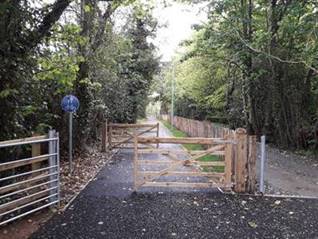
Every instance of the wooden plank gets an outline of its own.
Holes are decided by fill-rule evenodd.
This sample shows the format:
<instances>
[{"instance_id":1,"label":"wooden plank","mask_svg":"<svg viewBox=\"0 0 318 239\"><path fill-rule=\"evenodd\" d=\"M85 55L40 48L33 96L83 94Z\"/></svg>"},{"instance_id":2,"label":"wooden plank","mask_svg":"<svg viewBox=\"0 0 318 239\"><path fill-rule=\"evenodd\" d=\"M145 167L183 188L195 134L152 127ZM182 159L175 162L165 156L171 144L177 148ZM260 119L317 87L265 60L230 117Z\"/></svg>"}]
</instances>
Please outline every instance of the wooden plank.
<instances>
[{"instance_id":1,"label":"wooden plank","mask_svg":"<svg viewBox=\"0 0 318 239\"><path fill-rule=\"evenodd\" d=\"M115 141L111 142L115 145L112 147L116 147L122 144L126 143L130 143L134 136L130 134L127 133L129 136L130 135L131 136L127 138L122 140L123 141ZM157 126L155 124L155 126L149 129L144 131L137 134L137 136L139 136L145 133L146 133L151 130L155 127Z\"/></svg>"},{"instance_id":2,"label":"wooden plank","mask_svg":"<svg viewBox=\"0 0 318 239\"><path fill-rule=\"evenodd\" d=\"M109 126L108 136L109 144L108 144L110 149L113 148L112 142L113 138L112 140L113 135L112 137L113 131L113 127L111 126Z\"/></svg>"},{"instance_id":3,"label":"wooden plank","mask_svg":"<svg viewBox=\"0 0 318 239\"><path fill-rule=\"evenodd\" d=\"M157 132L157 130L149 130L151 131L147 131L147 133L151 133L156 134ZM142 130L137 130L137 133L141 133L145 131Z\"/></svg>"},{"instance_id":4,"label":"wooden plank","mask_svg":"<svg viewBox=\"0 0 318 239\"><path fill-rule=\"evenodd\" d=\"M168 144L199 144L204 145L221 144L232 143L234 142L228 141L226 141L222 138L185 138L179 137L181 138L171 137L138 137L138 143L146 143L155 144L159 143Z\"/></svg>"},{"instance_id":5,"label":"wooden plank","mask_svg":"<svg viewBox=\"0 0 318 239\"><path fill-rule=\"evenodd\" d=\"M13 143L19 143L24 142L26 143L31 141L40 140L47 139L47 136L45 135L41 135L43 136L36 136L20 139L11 140L3 141L0 142L0 146Z\"/></svg>"},{"instance_id":6,"label":"wooden plank","mask_svg":"<svg viewBox=\"0 0 318 239\"><path fill-rule=\"evenodd\" d=\"M152 127L148 129L142 131L136 132L137 134L137 136L139 136L146 133L150 132L155 128L157 127L155 126L153 127ZM128 132L126 132L126 134L132 137L134 136Z\"/></svg>"},{"instance_id":7,"label":"wooden plank","mask_svg":"<svg viewBox=\"0 0 318 239\"><path fill-rule=\"evenodd\" d=\"M133 164L134 170L133 168L134 172L134 191L138 190L137 189L138 181L137 182L138 176L138 167L137 169L138 165L137 162L139 161L138 158L138 146L137 135L135 132L134 137L134 155Z\"/></svg>"},{"instance_id":8,"label":"wooden plank","mask_svg":"<svg viewBox=\"0 0 318 239\"><path fill-rule=\"evenodd\" d=\"M43 173L45 174L42 174L33 178L22 181L17 182L9 185L4 186L0 188L0 194L3 194L11 191L17 188L22 188L24 186L28 186L33 185L33 183L44 180L47 181L48 181L49 174L47 173Z\"/></svg>"},{"instance_id":9,"label":"wooden plank","mask_svg":"<svg viewBox=\"0 0 318 239\"><path fill-rule=\"evenodd\" d=\"M19 167L27 165L34 163L37 163L42 162L46 160L48 160L49 155L47 154L39 156L38 156L35 158L30 158L18 160L13 161L5 163L0 164L0 172L3 171Z\"/></svg>"},{"instance_id":10,"label":"wooden plank","mask_svg":"<svg viewBox=\"0 0 318 239\"><path fill-rule=\"evenodd\" d=\"M208 166L225 166L225 162L223 161L218 161L204 162L196 161L184 160L180 160L180 164L182 165L185 163L188 165L195 164L193 165ZM177 161L169 160L138 160L137 164L172 164Z\"/></svg>"},{"instance_id":11,"label":"wooden plank","mask_svg":"<svg viewBox=\"0 0 318 239\"><path fill-rule=\"evenodd\" d=\"M202 153L195 156L190 159L194 161L199 159L200 159L200 158L210 154L214 152L215 151L219 150L224 149L225 145L219 145L212 147L206 150Z\"/></svg>"},{"instance_id":12,"label":"wooden plank","mask_svg":"<svg viewBox=\"0 0 318 239\"><path fill-rule=\"evenodd\" d=\"M168 172L173 170L177 167L179 166L179 162L177 161L173 162L175 163L169 165L169 167L160 171L156 174L152 175L148 177L144 177L144 182L143 182L139 185L141 186L147 182L148 181L153 181L161 176L166 174Z\"/></svg>"},{"instance_id":13,"label":"wooden plank","mask_svg":"<svg viewBox=\"0 0 318 239\"><path fill-rule=\"evenodd\" d=\"M101 144L102 142L102 147L101 151L104 152L106 151L107 133L107 125L106 121L103 125L102 130L102 140Z\"/></svg>"},{"instance_id":14,"label":"wooden plank","mask_svg":"<svg viewBox=\"0 0 318 239\"><path fill-rule=\"evenodd\" d=\"M122 124L114 123L110 123L109 126L115 128L135 128L150 127L155 127L158 125L154 124Z\"/></svg>"},{"instance_id":15,"label":"wooden plank","mask_svg":"<svg viewBox=\"0 0 318 239\"><path fill-rule=\"evenodd\" d=\"M235 192L242 193L246 191L247 163L248 152L247 151L247 135L244 129L238 129L236 135L237 133L237 156L235 166Z\"/></svg>"},{"instance_id":16,"label":"wooden plank","mask_svg":"<svg viewBox=\"0 0 318 239\"><path fill-rule=\"evenodd\" d=\"M168 187L179 188L177 187L184 188L218 188L216 187L225 188L231 188L232 185L228 185L219 183L200 183L182 182L147 182L142 186L147 187Z\"/></svg>"},{"instance_id":17,"label":"wooden plank","mask_svg":"<svg viewBox=\"0 0 318 239\"><path fill-rule=\"evenodd\" d=\"M226 175L223 173L219 173L195 171L170 171L163 175L172 176L187 176L198 177L196 176L203 177L223 177ZM139 171L138 174L140 174L143 176L148 176L160 174L160 171Z\"/></svg>"},{"instance_id":18,"label":"wooden plank","mask_svg":"<svg viewBox=\"0 0 318 239\"><path fill-rule=\"evenodd\" d=\"M108 132L108 118L105 123L105 143L104 141L105 145L104 148L105 146L105 152L108 153L109 151L109 147Z\"/></svg>"},{"instance_id":19,"label":"wooden plank","mask_svg":"<svg viewBox=\"0 0 318 239\"><path fill-rule=\"evenodd\" d=\"M202 150L192 151L181 150L169 149L160 148L158 149L145 149L139 150L139 153L144 154L168 154L171 152L178 155L188 155L186 154L192 155L196 155L201 154L207 151ZM220 156L225 154L225 152L223 151L215 151L209 154L212 155L220 155Z\"/></svg>"},{"instance_id":20,"label":"wooden plank","mask_svg":"<svg viewBox=\"0 0 318 239\"><path fill-rule=\"evenodd\" d=\"M232 182L232 171L233 153L233 145L231 144L227 144L225 148L225 180L225 184L226 182L228 184ZM229 136L226 137L229 138Z\"/></svg>"},{"instance_id":21,"label":"wooden plank","mask_svg":"<svg viewBox=\"0 0 318 239\"><path fill-rule=\"evenodd\" d=\"M32 144L32 157L36 157L41 155L41 143L37 143L39 144ZM41 162L33 162L31 166L32 170L33 171L33 170L37 170L41 168ZM36 172L38 173L33 173L32 176L33 177L37 176L38 175L42 173L40 172Z\"/></svg>"},{"instance_id":22,"label":"wooden plank","mask_svg":"<svg viewBox=\"0 0 318 239\"><path fill-rule=\"evenodd\" d=\"M113 148L127 149L134 149L134 146L119 146L121 147L117 146L119 147L115 147ZM149 147L140 147L138 144L138 154L140 154L139 150L140 152L140 148L141 150L145 149L149 149Z\"/></svg>"},{"instance_id":23,"label":"wooden plank","mask_svg":"<svg viewBox=\"0 0 318 239\"><path fill-rule=\"evenodd\" d=\"M47 189L25 196L24 198L20 198L15 200L11 202L9 202L3 205L0 205L0 212L1 214L5 212L20 206L25 204L29 203L38 199L49 195L49 190Z\"/></svg>"},{"instance_id":24,"label":"wooden plank","mask_svg":"<svg viewBox=\"0 0 318 239\"><path fill-rule=\"evenodd\" d=\"M202 166L225 166L225 162L223 161L215 161L205 162L195 161L195 164Z\"/></svg>"},{"instance_id":25,"label":"wooden plank","mask_svg":"<svg viewBox=\"0 0 318 239\"><path fill-rule=\"evenodd\" d=\"M138 160L138 162L136 163L141 164L170 164L176 162L172 160ZM180 160L180 163L185 162L182 160Z\"/></svg>"},{"instance_id":26,"label":"wooden plank","mask_svg":"<svg viewBox=\"0 0 318 239\"><path fill-rule=\"evenodd\" d=\"M157 123L157 130L156 135L158 139L159 136L159 123ZM157 143L156 148L159 148L159 143Z\"/></svg>"},{"instance_id":27,"label":"wooden plank","mask_svg":"<svg viewBox=\"0 0 318 239\"><path fill-rule=\"evenodd\" d=\"M249 145L248 150L248 161L247 168L248 172L247 191L250 193L254 193L256 190L256 169L257 151L257 141L256 136L248 136L248 141Z\"/></svg>"}]
</instances>

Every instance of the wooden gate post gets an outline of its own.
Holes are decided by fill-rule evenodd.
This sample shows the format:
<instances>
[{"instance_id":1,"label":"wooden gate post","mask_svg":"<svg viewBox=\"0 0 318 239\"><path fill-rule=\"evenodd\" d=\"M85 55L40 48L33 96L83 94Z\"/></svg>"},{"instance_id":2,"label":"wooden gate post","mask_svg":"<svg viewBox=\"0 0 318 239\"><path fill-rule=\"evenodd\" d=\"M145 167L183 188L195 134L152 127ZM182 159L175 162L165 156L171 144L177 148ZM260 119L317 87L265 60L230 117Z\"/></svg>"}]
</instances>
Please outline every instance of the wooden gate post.
<instances>
[{"instance_id":1,"label":"wooden gate post","mask_svg":"<svg viewBox=\"0 0 318 239\"><path fill-rule=\"evenodd\" d=\"M37 144L32 144L32 151L31 149L32 153L32 157L40 156L41 154L41 143L35 143ZM41 162L36 162L38 163L32 163L31 167L33 172L34 169L35 170L40 169L41 167ZM40 174L42 173L38 172L36 173L32 173L32 176L35 176ZM34 134L33 136L39 136Z\"/></svg>"},{"instance_id":2,"label":"wooden gate post","mask_svg":"<svg viewBox=\"0 0 318 239\"><path fill-rule=\"evenodd\" d=\"M256 169L257 149L257 141L256 136L248 136L248 154L247 171L248 175L247 186L247 191L250 193L254 193L256 190Z\"/></svg>"},{"instance_id":3,"label":"wooden gate post","mask_svg":"<svg viewBox=\"0 0 318 239\"><path fill-rule=\"evenodd\" d=\"M156 136L159 137L159 123L157 123L157 131L156 134L157 132ZM156 147L159 148L159 143L157 143Z\"/></svg>"},{"instance_id":4,"label":"wooden gate post","mask_svg":"<svg viewBox=\"0 0 318 239\"><path fill-rule=\"evenodd\" d=\"M134 170L133 168L134 177L133 179L134 183L134 187L133 191L137 191L137 179L138 161L137 163L138 157L138 142L136 128L134 131L134 151L133 166Z\"/></svg>"},{"instance_id":5,"label":"wooden gate post","mask_svg":"<svg viewBox=\"0 0 318 239\"><path fill-rule=\"evenodd\" d=\"M106 147L107 149L107 144L106 146L107 142L107 119L106 121L103 125L102 130L102 152L106 152L107 151Z\"/></svg>"},{"instance_id":6,"label":"wooden gate post","mask_svg":"<svg viewBox=\"0 0 318 239\"><path fill-rule=\"evenodd\" d=\"M108 133L108 148L111 149L112 147L112 134L113 128L111 124L110 124L108 128L109 128Z\"/></svg>"},{"instance_id":7,"label":"wooden gate post","mask_svg":"<svg viewBox=\"0 0 318 239\"><path fill-rule=\"evenodd\" d=\"M232 169L233 151L233 144L231 143L227 143L225 146L225 172L224 170L225 176L225 184L227 185L231 185L232 181ZM234 140L228 135L224 138L227 140Z\"/></svg>"},{"instance_id":8,"label":"wooden gate post","mask_svg":"<svg viewBox=\"0 0 318 239\"><path fill-rule=\"evenodd\" d=\"M244 193L246 190L247 170L247 164L248 150L247 146L248 146L246 130L241 128L240 128L236 130L237 150L237 155L235 165L235 184L234 191L240 193Z\"/></svg>"}]
</instances>

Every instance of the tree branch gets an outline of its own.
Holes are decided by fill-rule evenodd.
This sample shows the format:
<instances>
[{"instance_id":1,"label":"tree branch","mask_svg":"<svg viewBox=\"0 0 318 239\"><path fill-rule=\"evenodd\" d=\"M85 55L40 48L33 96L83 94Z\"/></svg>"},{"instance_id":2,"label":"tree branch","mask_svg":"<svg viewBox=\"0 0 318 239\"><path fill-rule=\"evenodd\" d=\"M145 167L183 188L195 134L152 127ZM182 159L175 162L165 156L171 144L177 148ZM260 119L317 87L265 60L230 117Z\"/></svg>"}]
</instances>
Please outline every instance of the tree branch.
<instances>
[{"instance_id":1,"label":"tree branch","mask_svg":"<svg viewBox=\"0 0 318 239\"><path fill-rule=\"evenodd\" d=\"M105 10L104 14L100 14L99 21L98 19L99 25L99 26L94 38L94 41L92 47L93 52L97 50L100 45L102 44L103 40L103 36L106 28L106 24L107 20L111 17L112 13L117 9L115 8L113 8L113 4L111 3L109 3L106 10Z\"/></svg>"},{"instance_id":2,"label":"tree branch","mask_svg":"<svg viewBox=\"0 0 318 239\"><path fill-rule=\"evenodd\" d=\"M30 33L24 44L25 46L24 53L26 53L37 46L41 41L49 32L53 25L57 22L64 11L69 5L72 1L73 0L56 0L52 6L52 10L50 11L44 16L42 21L38 27Z\"/></svg>"}]
</instances>

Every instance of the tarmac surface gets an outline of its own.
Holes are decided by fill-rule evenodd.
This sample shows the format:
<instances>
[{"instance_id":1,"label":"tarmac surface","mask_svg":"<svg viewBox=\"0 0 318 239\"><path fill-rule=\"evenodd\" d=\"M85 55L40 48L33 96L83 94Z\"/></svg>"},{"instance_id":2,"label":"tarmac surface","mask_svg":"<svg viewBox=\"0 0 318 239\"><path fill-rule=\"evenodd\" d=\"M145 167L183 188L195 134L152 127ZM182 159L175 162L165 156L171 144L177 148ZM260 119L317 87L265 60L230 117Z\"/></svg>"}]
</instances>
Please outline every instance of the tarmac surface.
<instances>
[{"instance_id":1,"label":"tarmac surface","mask_svg":"<svg viewBox=\"0 0 318 239\"><path fill-rule=\"evenodd\" d=\"M318 199L311 199L281 198L246 196L241 196L229 194L223 194L217 190L199 191L195 190L155 189L151 188L139 190L137 193L132 191L133 184L132 175L132 152L121 152L110 164L105 166L97 176L81 193L64 213L56 215L44 225L30 238L70 238L74 239L113 238L295 238L318 239Z\"/></svg>"},{"instance_id":2,"label":"tarmac surface","mask_svg":"<svg viewBox=\"0 0 318 239\"><path fill-rule=\"evenodd\" d=\"M132 193L128 194L116 192L111 195L104 193L112 189L103 186L96 180L83 192L63 214L54 217L35 234L31 238L123 238L305 238L318 238L318 200L266 198L230 195L226 195L219 193L189 193L182 192Z\"/></svg>"}]
</instances>

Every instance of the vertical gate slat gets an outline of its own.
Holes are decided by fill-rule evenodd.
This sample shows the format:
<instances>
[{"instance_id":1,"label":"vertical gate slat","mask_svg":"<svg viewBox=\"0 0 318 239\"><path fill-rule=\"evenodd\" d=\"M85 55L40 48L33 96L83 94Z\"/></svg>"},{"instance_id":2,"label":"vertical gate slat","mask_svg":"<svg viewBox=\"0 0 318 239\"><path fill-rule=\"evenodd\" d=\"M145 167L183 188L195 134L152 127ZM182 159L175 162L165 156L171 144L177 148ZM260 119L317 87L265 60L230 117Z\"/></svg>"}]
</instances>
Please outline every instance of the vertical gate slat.
<instances>
[{"instance_id":1,"label":"vertical gate slat","mask_svg":"<svg viewBox=\"0 0 318 239\"><path fill-rule=\"evenodd\" d=\"M237 156L235 166L235 191L240 193L241 192L245 192L246 188L247 164L247 158L248 154L247 149L247 135L245 130L243 129L239 129L236 131L237 137Z\"/></svg>"},{"instance_id":2,"label":"vertical gate slat","mask_svg":"<svg viewBox=\"0 0 318 239\"><path fill-rule=\"evenodd\" d=\"M134 130L134 157L133 161L134 175L134 191L138 190L137 189L137 180L138 174L137 176L138 170L138 166L137 162L138 158L138 142L136 130Z\"/></svg>"},{"instance_id":3,"label":"vertical gate slat","mask_svg":"<svg viewBox=\"0 0 318 239\"><path fill-rule=\"evenodd\" d=\"M233 144L231 143L227 143L225 147L225 167L224 171L225 175L225 184L230 185L232 181L232 170L233 148ZM231 138L227 136L226 139L227 140L229 140Z\"/></svg>"}]
</instances>

